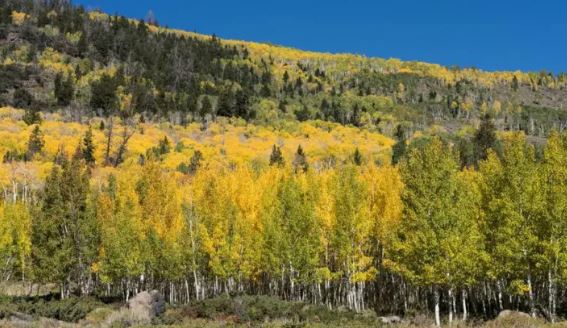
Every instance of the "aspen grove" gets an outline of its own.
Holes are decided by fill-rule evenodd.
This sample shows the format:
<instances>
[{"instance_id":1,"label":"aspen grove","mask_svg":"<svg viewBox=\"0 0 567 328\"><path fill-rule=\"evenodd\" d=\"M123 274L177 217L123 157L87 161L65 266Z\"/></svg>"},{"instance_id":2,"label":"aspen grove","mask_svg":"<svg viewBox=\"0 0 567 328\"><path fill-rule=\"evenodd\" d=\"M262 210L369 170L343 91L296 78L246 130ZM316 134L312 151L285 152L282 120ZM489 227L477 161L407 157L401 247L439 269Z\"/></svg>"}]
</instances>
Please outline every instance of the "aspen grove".
<instances>
[{"instance_id":1,"label":"aspen grove","mask_svg":"<svg viewBox=\"0 0 567 328\"><path fill-rule=\"evenodd\" d=\"M486 71L347 54L324 54L259 43L231 40L158 26L156 19L136 20L85 9L66 0L2 0L0 8L0 287L23 286L30 295L44 288L68 300L72 295L127 300L143 291L158 289L172 305L183 304L224 295L266 295L362 313L369 309L381 314L433 314L437 323L494 317L504 309L520 310L552 320L567 316L567 74Z\"/></svg>"},{"instance_id":2,"label":"aspen grove","mask_svg":"<svg viewBox=\"0 0 567 328\"><path fill-rule=\"evenodd\" d=\"M165 136L142 157L133 156L117 167L104 163L105 133L87 128L71 156L59 148L51 160L39 127L29 127L28 156L34 156L24 163L6 158L0 169L3 199L0 209L0 270L3 280L57 284L62 298L72 295L119 295L126 300L139 291L154 288L163 291L170 303L183 303L224 294L261 294L337 307L344 306L360 312L371 307L383 312L434 311L438 321L443 313L451 320L472 315L489 317L506 308L518 308L534 312L541 306L553 316L562 309L567 265L567 137L554 132L542 150L530 145L522 133L502 133L476 165L463 166L456 146L448 140L437 136L412 139L397 165L377 161L357 149L328 165L320 165L326 160L311 158L305 150L286 152L279 146L267 147L264 160L232 161L209 160L196 148L184 152L191 158L174 169L167 165L168 158L184 154Z\"/></svg>"}]
</instances>

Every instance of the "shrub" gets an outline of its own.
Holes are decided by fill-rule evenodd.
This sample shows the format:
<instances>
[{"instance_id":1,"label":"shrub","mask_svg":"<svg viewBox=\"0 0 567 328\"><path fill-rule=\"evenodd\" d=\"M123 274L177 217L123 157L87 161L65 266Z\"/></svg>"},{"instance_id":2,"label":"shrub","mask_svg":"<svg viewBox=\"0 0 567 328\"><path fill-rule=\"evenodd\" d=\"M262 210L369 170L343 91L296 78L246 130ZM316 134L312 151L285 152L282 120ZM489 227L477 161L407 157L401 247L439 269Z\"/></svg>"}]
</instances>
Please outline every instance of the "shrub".
<instances>
[{"instance_id":1,"label":"shrub","mask_svg":"<svg viewBox=\"0 0 567 328\"><path fill-rule=\"evenodd\" d=\"M71 297L67 299L60 300L51 295L39 297L4 297L0 298L0 318L5 318L17 312L31 315L35 317L44 317L69 322L76 322L85 318L87 314L97 308L105 307L105 304L95 298L83 297Z\"/></svg>"}]
</instances>

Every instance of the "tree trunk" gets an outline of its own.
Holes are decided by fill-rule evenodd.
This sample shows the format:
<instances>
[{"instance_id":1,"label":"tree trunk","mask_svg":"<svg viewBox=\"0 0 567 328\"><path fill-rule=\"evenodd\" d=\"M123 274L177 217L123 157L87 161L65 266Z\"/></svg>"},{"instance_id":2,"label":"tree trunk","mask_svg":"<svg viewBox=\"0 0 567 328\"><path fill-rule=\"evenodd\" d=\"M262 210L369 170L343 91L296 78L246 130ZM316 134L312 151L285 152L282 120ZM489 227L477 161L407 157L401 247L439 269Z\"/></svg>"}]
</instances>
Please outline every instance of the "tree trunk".
<instances>
[{"instance_id":1,"label":"tree trunk","mask_svg":"<svg viewBox=\"0 0 567 328\"><path fill-rule=\"evenodd\" d=\"M548 286L549 292L548 290L549 296L548 304L549 310L549 316L552 323L556 322L555 321L555 301L556 297L555 284L552 271L551 268L548 272Z\"/></svg>"},{"instance_id":2,"label":"tree trunk","mask_svg":"<svg viewBox=\"0 0 567 328\"><path fill-rule=\"evenodd\" d=\"M528 287L529 306L530 308L530 315L535 318L536 317L535 306L533 290L531 275L531 273L528 273L527 279Z\"/></svg>"},{"instance_id":3,"label":"tree trunk","mask_svg":"<svg viewBox=\"0 0 567 328\"><path fill-rule=\"evenodd\" d=\"M110 165L110 149L112 144L113 132L113 119L112 115L109 119L109 124L107 134L107 139L105 153L105 165Z\"/></svg>"},{"instance_id":4,"label":"tree trunk","mask_svg":"<svg viewBox=\"0 0 567 328\"><path fill-rule=\"evenodd\" d=\"M462 292L462 307L463 313L462 320L465 321L467 320L467 315L468 315L466 299L467 297L467 293L466 289L463 289Z\"/></svg>"},{"instance_id":5,"label":"tree trunk","mask_svg":"<svg viewBox=\"0 0 567 328\"><path fill-rule=\"evenodd\" d=\"M440 315L440 296L437 287L435 287L434 290L434 295L435 313L435 322L437 327L439 327L441 326Z\"/></svg>"},{"instance_id":6,"label":"tree trunk","mask_svg":"<svg viewBox=\"0 0 567 328\"><path fill-rule=\"evenodd\" d=\"M453 310L454 312L453 303L453 290L454 289L450 288L448 290L448 294L449 312L449 325L451 325L453 320Z\"/></svg>"}]
</instances>

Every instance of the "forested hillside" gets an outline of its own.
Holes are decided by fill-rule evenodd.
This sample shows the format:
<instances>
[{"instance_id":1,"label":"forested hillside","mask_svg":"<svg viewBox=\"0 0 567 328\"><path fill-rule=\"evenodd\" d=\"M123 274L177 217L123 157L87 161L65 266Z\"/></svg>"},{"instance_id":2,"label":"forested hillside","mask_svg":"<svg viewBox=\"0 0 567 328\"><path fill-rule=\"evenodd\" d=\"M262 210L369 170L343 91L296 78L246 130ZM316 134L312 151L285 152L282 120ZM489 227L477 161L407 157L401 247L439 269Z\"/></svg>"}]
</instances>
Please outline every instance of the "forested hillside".
<instances>
[{"instance_id":1,"label":"forested hillside","mask_svg":"<svg viewBox=\"0 0 567 328\"><path fill-rule=\"evenodd\" d=\"M370 308L380 313L435 313L436 322L493 317L503 309L519 309L554 321L567 315L567 135L562 131L567 121L567 76L547 73L493 72L341 54L322 54L167 29L152 21L138 21L87 10L64 1L4 1L0 12L0 288L18 283L24 286L52 286L62 300L74 295L126 300L143 290L159 289L171 304L194 302L221 295L265 295L362 312Z\"/></svg>"},{"instance_id":2,"label":"forested hillside","mask_svg":"<svg viewBox=\"0 0 567 328\"><path fill-rule=\"evenodd\" d=\"M83 116L119 114L127 118L137 114L147 119L165 119L177 124L199 121L213 121L218 117L237 117L260 123L294 119L301 120L319 119L368 128L393 136L398 125L403 125L408 134L437 124L454 133L466 125L475 125L481 116L488 113L493 116L499 129L522 130L531 135L544 137L553 129L562 130L567 121L565 111L567 76L563 74L510 72L485 72L474 69L448 68L432 64L346 55L319 54L263 44L235 41L224 41L217 38L163 28L144 21L136 21L73 7L63 1L34 2L5 0L2 8L0 37L0 102L32 111L61 111L76 119Z\"/></svg>"}]
</instances>

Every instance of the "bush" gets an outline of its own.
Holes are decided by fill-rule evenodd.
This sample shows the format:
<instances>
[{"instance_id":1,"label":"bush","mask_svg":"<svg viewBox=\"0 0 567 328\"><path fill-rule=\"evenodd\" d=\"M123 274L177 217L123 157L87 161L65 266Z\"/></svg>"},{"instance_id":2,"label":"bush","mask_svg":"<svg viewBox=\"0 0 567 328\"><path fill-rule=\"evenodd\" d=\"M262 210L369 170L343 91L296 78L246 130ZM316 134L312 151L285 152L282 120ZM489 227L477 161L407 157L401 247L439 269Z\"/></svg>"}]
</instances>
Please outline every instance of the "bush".
<instances>
[{"instance_id":1,"label":"bush","mask_svg":"<svg viewBox=\"0 0 567 328\"><path fill-rule=\"evenodd\" d=\"M162 320L163 323L171 324L180 322L187 319L204 319L213 320L222 318L224 320L229 319L236 322L249 322L281 321L298 323L305 322L315 322L328 323L346 320L351 320L360 319L358 315L351 311L335 311L321 305L314 305L301 302L292 302L280 300L279 298L266 296L237 296L235 297L223 296L196 302L192 304L167 311Z\"/></svg>"},{"instance_id":2,"label":"bush","mask_svg":"<svg viewBox=\"0 0 567 328\"><path fill-rule=\"evenodd\" d=\"M0 298L0 318L5 318L15 313L22 313L38 317L44 317L69 322L76 322L85 318L87 314L97 308L105 307L105 304L95 298L81 297L83 298L76 297L60 300L51 295L39 297L4 297Z\"/></svg>"},{"instance_id":3,"label":"bush","mask_svg":"<svg viewBox=\"0 0 567 328\"><path fill-rule=\"evenodd\" d=\"M33 96L26 90L21 88L14 91L12 103L14 107L19 108L29 108L33 105L34 100Z\"/></svg>"}]
</instances>

